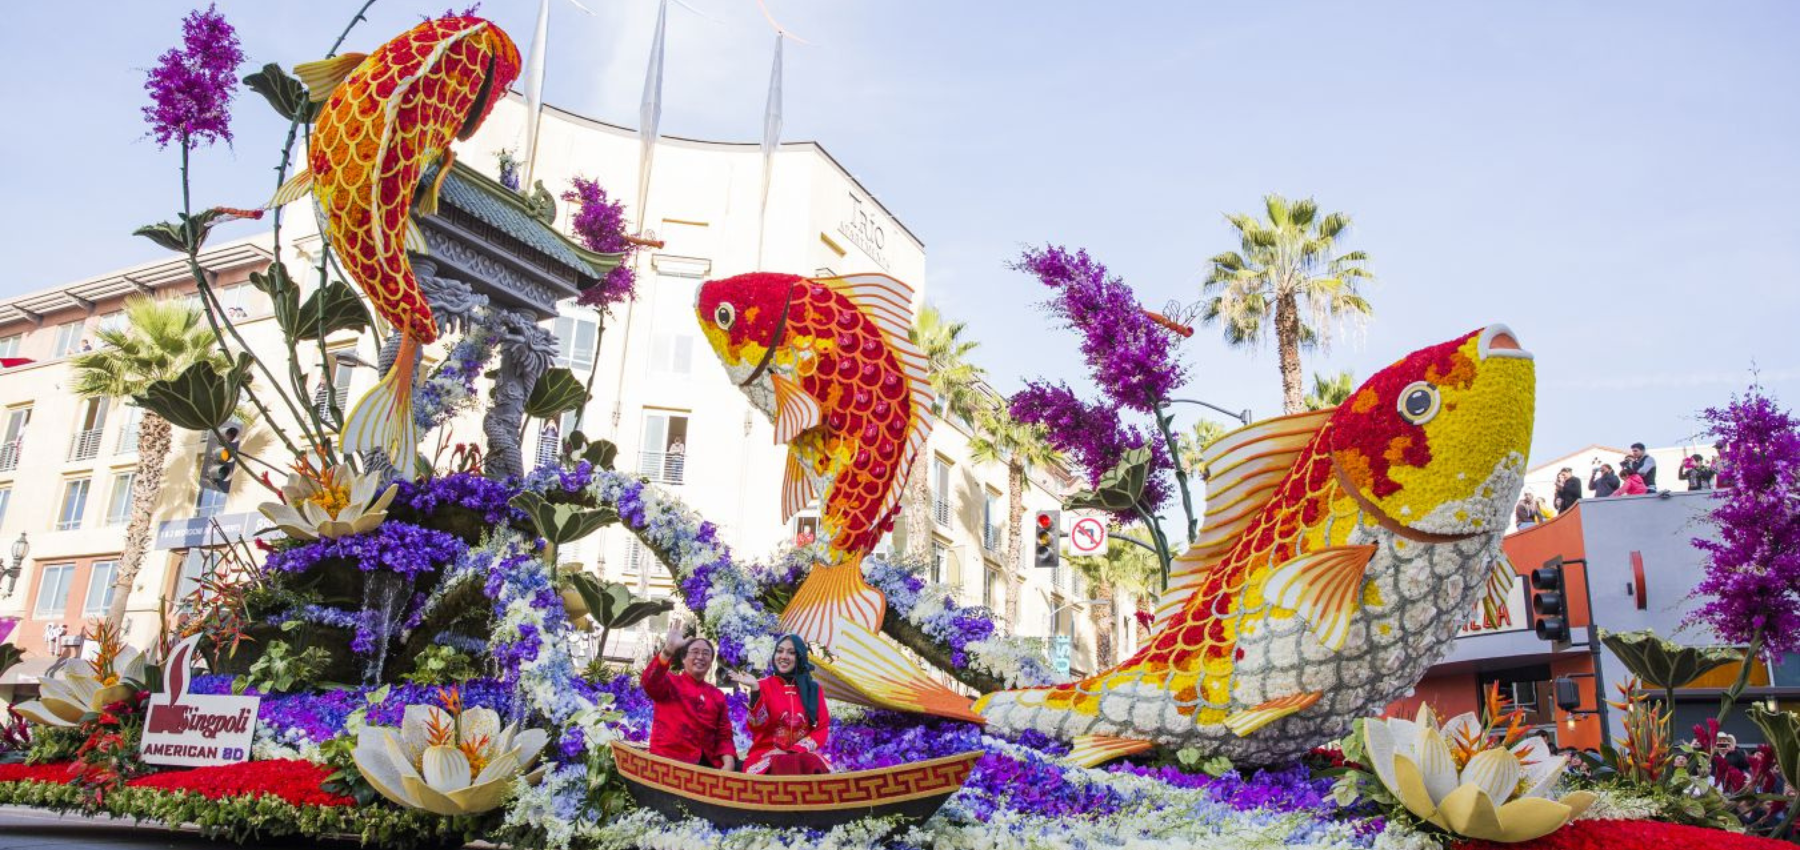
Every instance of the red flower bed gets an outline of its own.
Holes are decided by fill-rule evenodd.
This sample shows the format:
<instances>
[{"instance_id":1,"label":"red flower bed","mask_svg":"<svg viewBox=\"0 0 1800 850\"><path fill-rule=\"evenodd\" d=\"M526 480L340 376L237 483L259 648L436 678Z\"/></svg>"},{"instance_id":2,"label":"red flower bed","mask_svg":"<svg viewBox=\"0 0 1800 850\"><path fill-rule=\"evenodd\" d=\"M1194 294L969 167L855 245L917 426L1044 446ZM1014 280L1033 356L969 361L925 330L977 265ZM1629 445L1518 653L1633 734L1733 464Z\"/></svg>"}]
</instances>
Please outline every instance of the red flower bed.
<instances>
[{"instance_id":1,"label":"red flower bed","mask_svg":"<svg viewBox=\"0 0 1800 850\"><path fill-rule=\"evenodd\" d=\"M1453 845L1455 850L1694 850L1699 847L1709 850L1793 850L1789 843L1712 829L1650 821L1606 820L1580 820L1535 841L1513 844L1504 844L1482 841L1464 841Z\"/></svg>"},{"instance_id":2,"label":"red flower bed","mask_svg":"<svg viewBox=\"0 0 1800 850\"><path fill-rule=\"evenodd\" d=\"M320 785L331 773L331 769L303 760L267 760L154 774L129 781L128 786L195 792L209 799L219 799L224 797L273 795L289 803L314 806L354 806L354 798L321 791Z\"/></svg>"},{"instance_id":3,"label":"red flower bed","mask_svg":"<svg viewBox=\"0 0 1800 850\"><path fill-rule=\"evenodd\" d=\"M28 781L58 784L69 784L74 778L74 765L71 761L37 765L29 765L21 763L0 764L0 782Z\"/></svg>"}]
</instances>

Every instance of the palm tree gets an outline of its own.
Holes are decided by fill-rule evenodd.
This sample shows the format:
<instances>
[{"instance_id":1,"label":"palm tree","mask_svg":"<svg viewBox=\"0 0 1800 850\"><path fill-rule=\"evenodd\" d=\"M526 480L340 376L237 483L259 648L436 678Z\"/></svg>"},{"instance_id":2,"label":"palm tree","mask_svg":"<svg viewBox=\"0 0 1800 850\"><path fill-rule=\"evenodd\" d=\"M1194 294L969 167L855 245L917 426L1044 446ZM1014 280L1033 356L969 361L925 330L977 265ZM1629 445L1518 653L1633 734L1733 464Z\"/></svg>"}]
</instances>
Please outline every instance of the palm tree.
<instances>
[{"instance_id":1,"label":"palm tree","mask_svg":"<svg viewBox=\"0 0 1800 850\"><path fill-rule=\"evenodd\" d=\"M1343 370L1332 376L1328 377L1317 372L1313 373L1313 389L1305 398L1303 403L1306 410L1314 411L1335 407L1346 401L1355 389L1353 374L1348 370Z\"/></svg>"},{"instance_id":2,"label":"palm tree","mask_svg":"<svg viewBox=\"0 0 1800 850\"><path fill-rule=\"evenodd\" d=\"M126 398L143 393L151 383L176 377L195 363L209 363L221 372L228 367L219 350L216 335L203 323L201 313L180 301L134 297L124 304L127 325L97 330L100 347L73 358L73 392L85 398ZM132 486L131 512L107 616L107 624L115 629L122 625L130 591L150 545L153 507L163 484L174 431L169 421L146 409L141 416L138 441L138 470Z\"/></svg>"},{"instance_id":3,"label":"palm tree","mask_svg":"<svg viewBox=\"0 0 1800 850\"><path fill-rule=\"evenodd\" d=\"M1117 595L1120 590L1131 593L1141 603L1157 592L1160 586L1161 564L1155 553L1132 544L1113 538L1108 540L1107 551L1102 555L1067 558L1068 564L1087 579L1096 600L1107 600L1106 604L1093 604L1088 610L1096 633L1095 658L1097 668L1105 668L1115 663L1113 627Z\"/></svg>"},{"instance_id":4,"label":"palm tree","mask_svg":"<svg viewBox=\"0 0 1800 850\"><path fill-rule=\"evenodd\" d=\"M1238 233L1242 248L1212 257L1212 268L1203 286L1203 293L1212 295L1201 315L1205 322L1222 324L1225 338L1230 345L1252 347L1261 343L1272 312L1286 414L1304 410L1300 349L1329 344L1333 322L1344 319L1359 322L1372 315L1372 305L1357 291L1360 283L1373 281L1366 252L1356 251L1335 255L1336 241L1350 225L1350 217L1337 212L1321 216L1312 198L1293 202L1273 193L1264 198L1267 221L1243 213L1226 216Z\"/></svg>"},{"instance_id":5,"label":"palm tree","mask_svg":"<svg viewBox=\"0 0 1800 850\"><path fill-rule=\"evenodd\" d=\"M1201 455L1208 446L1226 433L1227 429L1221 424L1212 420L1200 419L1195 421L1190 430L1177 436L1181 452L1181 462L1189 474L1204 479L1207 472L1201 460Z\"/></svg>"},{"instance_id":6,"label":"palm tree","mask_svg":"<svg viewBox=\"0 0 1800 850\"><path fill-rule=\"evenodd\" d=\"M1052 462L1058 455L1043 438L1041 428L1014 420L1004 405L996 401L976 418L975 434L970 443L971 456L978 462L1001 462L1007 465L1009 503L1004 560L1008 588L1004 615L1008 624L1016 631L1019 621L1019 609L1026 576L1020 564L1024 532L1023 515L1025 511L1024 498L1029 486L1028 474L1031 468Z\"/></svg>"},{"instance_id":7,"label":"palm tree","mask_svg":"<svg viewBox=\"0 0 1800 850\"><path fill-rule=\"evenodd\" d=\"M935 306L927 305L917 314L910 336L912 342L927 359L928 378L936 399L932 414L942 420L958 418L970 423L975 417L975 406L980 395L977 389L983 371L966 358L980 343L964 339L965 323L947 321ZM930 484L931 458L928 454L915 460L908 480L905 519L908 558L912 560L929 558L932 522Z\"/></svg>"}]
</instances>

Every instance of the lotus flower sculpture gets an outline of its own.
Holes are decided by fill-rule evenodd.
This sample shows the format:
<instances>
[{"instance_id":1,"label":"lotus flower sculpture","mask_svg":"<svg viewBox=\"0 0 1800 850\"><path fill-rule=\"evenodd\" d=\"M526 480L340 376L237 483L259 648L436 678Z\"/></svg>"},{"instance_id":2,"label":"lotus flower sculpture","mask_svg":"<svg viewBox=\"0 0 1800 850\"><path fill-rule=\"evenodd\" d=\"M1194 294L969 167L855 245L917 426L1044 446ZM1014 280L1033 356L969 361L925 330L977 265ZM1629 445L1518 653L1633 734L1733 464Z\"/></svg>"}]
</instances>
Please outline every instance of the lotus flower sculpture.
<instances>
[{"instance_id":1,"label":"lotus flower sculpture","mask_svg":"<svg viewBox=\"0 0 1800 850\"><path fill-rule=\"evenodd\" d=\"M352 758L370 786L394 803L446 816L471 815L493 810L502 804L513 780L523 774L528 783L537 784L545 769L528 772L549 738L546 732L536 729L517 730L512 724L502 729L496 712L486 708L463 708L457 691L447 688L438 695L443 706L410 705L405 708L400 728L368 726L361 729Z\"/></svg>"},{"instance_id":2,"label":"lotus flower sculpture","mask_svg":"<svg viewBox=\"0 0 1800 850\"><path fill-rule=\"evenodd\" d=\"M145 658L136 650L119 645L116 636L109 637L103 629L99 641L101 648L94 660L73 659L62 662L46 672L39 685L40 697L13 707L20 715L37 724L58 727L77 727L85 715L102 711L105 706L127 699L144 687L147 672Z\"/></svg>"},{"instance_id":3,"label":"lotus flower sculpture","mask_svg":"<svg viewBox=\"0 0 1800 850\"><path fill-rule=\"evenodd\" d=\"M373 474L358 474L343 466L333 466L318 470L304 462L296 465L282 489L283 502L261 504L258 510L288 535L303 541L340 537L371 531L385 519L387 509L395 497L398 485L390 484L383 490L380 477Z\"/></svg>"},{"instance_id":4,"label":"lotus flower sculpture","mask_svg":"<svg viewBox=\"0 0 1800 850\"><path fill-rule=\"evenodd\" d=\"M1552 755L1542 738L1525 736L1521 712L1514 711L1502 719L1507 728L1496 737L1494 723L1484 724L1472 713L1465 713L1440 726L1429 707L1422 707L1415 722L1399 718L1363 720L1364 742L1370 766L1381 781L1412 814L1447 831L1470 838L1507 843L1529 841L1555 831L1592 804L1594 796L1586 791L1569 793L1557 801L1549 798L1566 764L1567 756ZM1498 695L1489 693L1490 719L1497 716Z\"/></svg>"}]
</instances>

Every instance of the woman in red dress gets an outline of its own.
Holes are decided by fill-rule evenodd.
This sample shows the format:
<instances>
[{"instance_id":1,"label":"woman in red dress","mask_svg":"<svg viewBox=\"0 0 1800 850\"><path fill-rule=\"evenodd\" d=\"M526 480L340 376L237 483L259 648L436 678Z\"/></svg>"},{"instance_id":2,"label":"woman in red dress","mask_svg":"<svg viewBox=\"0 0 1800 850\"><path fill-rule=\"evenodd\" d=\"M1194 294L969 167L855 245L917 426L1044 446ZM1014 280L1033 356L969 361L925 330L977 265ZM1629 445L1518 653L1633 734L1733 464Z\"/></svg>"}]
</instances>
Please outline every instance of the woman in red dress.
<instances>
[{"instance_id":1,"label":"woman in red dress","mask_svg":"<svg viewBox=\"0 0 1800 850\"><path fill-rule=\"evenodd\" d=\"M714 658L714 647L705 637L685 638L681 624L672 618L663 648L650 662L642 675L642 688L654 704L649 753L691 764L736 771L738 761L725 694L704 680Z\"/></svg>"},{"instance_id":2,"label":"woman in red dress","mask_svg":"<svg viewBox=\"0 0 1800 850\"><path fill-rule=\"evenodd\" d=\"M778 640L772 662L772 674L758 681L745 673L733 673L732 680L751 689L751 702L747 725L754 738L745 760L747 774L800 775L829 773L831 768L823 753L829 734L830 719L822 692L813 677L807 644L799 636L790 634Z\"/></svg>"}]
</instances>

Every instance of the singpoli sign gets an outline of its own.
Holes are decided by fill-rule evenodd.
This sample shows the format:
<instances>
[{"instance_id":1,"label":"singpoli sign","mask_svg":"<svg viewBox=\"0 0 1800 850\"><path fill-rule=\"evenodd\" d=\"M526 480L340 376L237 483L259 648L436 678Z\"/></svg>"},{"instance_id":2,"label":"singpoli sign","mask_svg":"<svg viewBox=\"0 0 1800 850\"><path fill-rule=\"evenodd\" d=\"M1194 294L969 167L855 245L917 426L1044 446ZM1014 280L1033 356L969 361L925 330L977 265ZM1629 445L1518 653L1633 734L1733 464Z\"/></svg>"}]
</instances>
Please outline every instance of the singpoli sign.
<instances>
[{"instance_id":1,"label":"singpoli sign","mask_svg":"<svg viewBox=\"0 0 1800 850\"><path fill-rule=\"evenodd\" d=\"M190 665L200 637L195 635L184 641L170 654L164 674L166 689L150 697L141 745L144 760L151 763L186 766L210 766L248 761L260 698L256 697L196 695L186 692L192 677Z\"/></svg>"}]
</instances>

